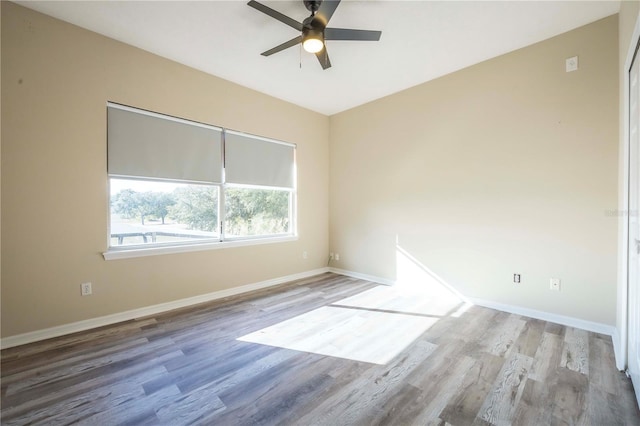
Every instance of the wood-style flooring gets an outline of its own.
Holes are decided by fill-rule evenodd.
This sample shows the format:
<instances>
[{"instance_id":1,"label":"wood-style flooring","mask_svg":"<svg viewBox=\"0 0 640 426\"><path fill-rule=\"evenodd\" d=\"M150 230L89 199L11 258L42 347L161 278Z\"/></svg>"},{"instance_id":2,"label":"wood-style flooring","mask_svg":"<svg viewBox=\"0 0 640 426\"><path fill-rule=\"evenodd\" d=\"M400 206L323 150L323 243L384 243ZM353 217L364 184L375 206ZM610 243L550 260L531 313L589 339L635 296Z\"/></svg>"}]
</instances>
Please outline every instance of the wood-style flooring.
<instances>
[{"instance_id":1,"label":"wood-style flooring","mask_svg":"<svg viewBox=\"0 0 640 426\"><path fill-rule=\"evenodd\" d=\"M265 290L6 350L1 353L1 424L172 425L194 424L211 425L492 425L640 425L640 415L629 379L615 368L611 337L525 317L464 304L430 290L388 287L328 273Z\"/></svg>"}]
</instances>

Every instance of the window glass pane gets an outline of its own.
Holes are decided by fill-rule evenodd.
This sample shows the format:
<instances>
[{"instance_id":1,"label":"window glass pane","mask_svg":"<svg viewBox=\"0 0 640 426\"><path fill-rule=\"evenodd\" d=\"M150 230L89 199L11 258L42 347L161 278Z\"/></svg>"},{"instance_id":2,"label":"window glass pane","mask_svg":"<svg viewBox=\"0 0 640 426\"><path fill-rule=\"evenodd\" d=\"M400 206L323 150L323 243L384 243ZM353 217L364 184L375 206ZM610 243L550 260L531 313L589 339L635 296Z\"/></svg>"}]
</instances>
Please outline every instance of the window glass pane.
<instances>
[{"instance_id":1,"label":"window glass pane","mask_svg":"<svg viewBox=\"0 0 640 426\"><path fill-rule=\"evenodd\" d=\"M291 192L286 190L271 190L247 188L236 188L228 187L225 191L225 237L229 238L240 237L273 235L290 233L291 226L290 219Z\"/></svg>"},{"instance_id":2,"label":"window glass pane","mask_svg":"<svg viewBox=\"0 0 640 426\"><path fill-rule=\"evenodd\" d=\"M110 246L114 247L135 245L218 240L218 211L219 187L214 185L200 185L138 180L131 180L110 178L111 189L110 204L111 209Z\"/></svg>"}]
</instances>

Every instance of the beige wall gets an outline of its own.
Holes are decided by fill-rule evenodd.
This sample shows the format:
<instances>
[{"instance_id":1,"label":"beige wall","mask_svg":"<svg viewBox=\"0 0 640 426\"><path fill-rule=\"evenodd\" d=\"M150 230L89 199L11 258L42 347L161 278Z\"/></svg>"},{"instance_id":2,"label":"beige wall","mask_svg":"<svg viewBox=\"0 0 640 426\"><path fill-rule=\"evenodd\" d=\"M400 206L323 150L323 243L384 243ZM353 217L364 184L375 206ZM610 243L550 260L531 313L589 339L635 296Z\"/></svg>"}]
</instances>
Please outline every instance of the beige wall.
<instances>
[{"instance_id":1,"label":"beige wall","mask_svg":"<svg viewBox=\"0 0 640 426\"><path fill-rule=\"evenodd\" d=\"M9 336L297 273L325 266L328 247L328 118L170 61L7 2L2 2L2 217L2 337ZM108 200L106 166L106 104L108 100L278 139L298 144L299 228L300 239L296 242L121 260L105 261ZM92 281L94 295L80 297L80 282ZM304 249L310 254L308 259L301 258Z\"/></svg>"},{"instance_id":2,"label":"beige wall","mask_svg":"<svg viewBox=\"0 0 640 426\"><path fill-rule=\"evenodd\" d=\"M618 35L616 15L559 36L331 117L330 150L330 248L342 256L333 266L393 280L407 267L403 252L414 258L413 270L434 273L467 296L569 316L610 325L616 324L616 242L617 218L605 213L617 208L618 104ZM578 54L581 68L576 72L565 73L565 59ZM562 278L562 292L549 291L549 278ZM522 284L512 284L514 272L522 275Z\"/></svg>"},{"instance_id":3,"label":"beige wall","mask_svg":"<svg viewBox=\"0 0 640 426\"><path fill-rule=\"evenodd\" d=\"M329 249L342 255L332 266L394 280L408 263L399 259L405 252L417 263L412 270L430 271L469 296L610 324L616 321L616 218L605 214L617 207L618 111L618 45L616 16L329 118L205 74L7 2L2 2L2 199L2 338L322 267ZM107 205L105 101L110 100L287 141L298 143L299 242L121 260L104 261L101 254L106 248ZM579 54L580 71L564 73L564 59ZM95 293L90 297L79 296L79 283L92 280ZM562 292L554 293L548 289L549 277L562 278ZM512 284L512 273L522 274L521 285ZM309 251L309 259L302 259L302 250Z\"/></svg>"}]
</instances>

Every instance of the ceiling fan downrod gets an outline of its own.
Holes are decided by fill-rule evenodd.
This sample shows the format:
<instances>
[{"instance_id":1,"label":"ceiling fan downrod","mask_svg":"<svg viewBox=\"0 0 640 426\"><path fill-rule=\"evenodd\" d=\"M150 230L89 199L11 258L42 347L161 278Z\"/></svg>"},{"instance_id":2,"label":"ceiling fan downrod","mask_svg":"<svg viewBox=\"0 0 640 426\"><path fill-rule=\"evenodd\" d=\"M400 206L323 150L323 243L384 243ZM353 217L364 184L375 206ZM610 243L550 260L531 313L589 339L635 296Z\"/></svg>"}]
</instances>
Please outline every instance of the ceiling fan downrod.
<instances>
[{"instance_id":1,"label":"ceiling fan downrod","mask_svg":"<svg viewBox=\"0 0 640 426\"><path fill-rule=\"evenodd\" d=\"M303 2L305 6L312 14L313 17L317 11L320 7L322 0L303 0Z\"/></svg>"}]
</instances>

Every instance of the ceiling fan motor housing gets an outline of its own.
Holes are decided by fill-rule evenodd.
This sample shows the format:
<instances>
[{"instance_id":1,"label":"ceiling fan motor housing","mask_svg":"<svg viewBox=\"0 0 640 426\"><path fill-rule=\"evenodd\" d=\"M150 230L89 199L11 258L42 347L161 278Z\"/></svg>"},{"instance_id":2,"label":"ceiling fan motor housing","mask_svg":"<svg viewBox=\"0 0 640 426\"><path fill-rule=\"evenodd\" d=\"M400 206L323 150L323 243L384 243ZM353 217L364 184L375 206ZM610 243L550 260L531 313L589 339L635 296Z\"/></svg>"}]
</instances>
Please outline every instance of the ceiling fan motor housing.
<instances>
[{"instance_id":1,"label":"ceiling fan motor housing","mask_svg":"<svg viewBox=\"0 0 640 426\"><path fill-rule=\"evenodd\" d=\"M322 22L316 19L315 20L313 15L308 17L303 21L303 35L305 30L314 30L323 31L325 27Z\"/></svg>"},{"instance_id":2,"label":"ceiling fan motor housing","mask_svg":"<svg viewBox=\"0 0 640 426\"><path fill-rule=\"evenodd\" d=\"M302 32L303 40L309 38L316 38L324 40L324 35L323 28L314 28L305 26Z\"/></svg>"}]
</instances>

